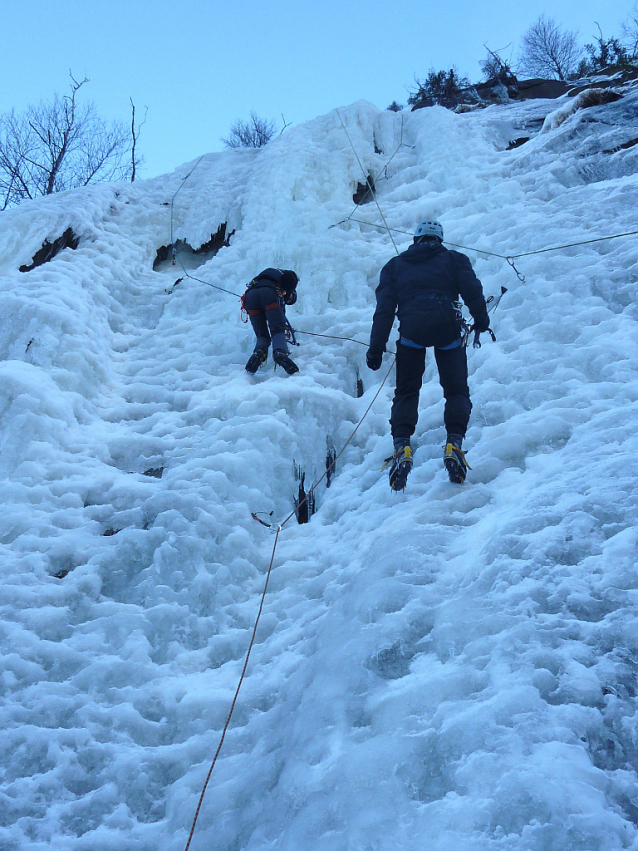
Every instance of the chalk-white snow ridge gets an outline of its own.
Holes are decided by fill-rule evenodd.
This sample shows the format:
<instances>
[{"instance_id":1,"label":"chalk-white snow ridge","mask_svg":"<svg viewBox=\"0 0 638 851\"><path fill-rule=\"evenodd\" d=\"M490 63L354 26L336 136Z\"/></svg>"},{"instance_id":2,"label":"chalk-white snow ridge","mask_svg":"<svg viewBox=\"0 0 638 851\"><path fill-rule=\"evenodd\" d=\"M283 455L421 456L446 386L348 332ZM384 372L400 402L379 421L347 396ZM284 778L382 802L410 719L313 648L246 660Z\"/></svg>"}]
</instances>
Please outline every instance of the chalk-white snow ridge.
<instances>
[{"instance_id":1,"label":"chalk-white snow ridge","mask_svg":"<svg viewBox=\"0 0 638 851\"><path fill-rule=\"evenodd\" d=\"M261 150L214 153L155 180L87 188L24 204L0 217L0 403L2 660L0 846L5 851L181 851L248 648L274 538L250 513L272 511L275 523L292 511L297 464L311 481L324 470L327 438L340 449L367 407L384 375L367 371L363 345L301 334L293 354L301 373L290 377L270 366L253 379L243 371L254 337L240 321L239 299L201 281L238 293L266 265L293 268L300 274L299 301L288 314L299 331L367 340L379 270L395 251L384 229L348 221L362 172L339 118L343 120L365 171L375 176L378 201L401 251L419 219L439 217L449 242L506 256L638 230L638 89L627 87L620 101L547 117L567 101L532 101L458 115L438 107L397 115L361 102L285 132ZM469 251L487 295L509 288L492 321L498 340L468 353L474 408L467 443L471 475L463 487L449 484L443 468L442 392L430 361L422 394L413 471L404 495L393 495L381 467L389 451L390 380L342 457L330 488L317 488L317 512L308 525L287 524L280 536L268 594L246 680L197 825L192 851L542 851L638 849L638 636L636 563L638 452L638 237L626 237L518 259L523 283L502 258ZM226 246L197 255L183 249L190 278L156 252L171 243L171 199L175 238L197 250L225 223ZM36 252L71 228L79 243L27 272ZM368 202L352 218L379 225L379 210Z\"/></svg>"}]
</instances>

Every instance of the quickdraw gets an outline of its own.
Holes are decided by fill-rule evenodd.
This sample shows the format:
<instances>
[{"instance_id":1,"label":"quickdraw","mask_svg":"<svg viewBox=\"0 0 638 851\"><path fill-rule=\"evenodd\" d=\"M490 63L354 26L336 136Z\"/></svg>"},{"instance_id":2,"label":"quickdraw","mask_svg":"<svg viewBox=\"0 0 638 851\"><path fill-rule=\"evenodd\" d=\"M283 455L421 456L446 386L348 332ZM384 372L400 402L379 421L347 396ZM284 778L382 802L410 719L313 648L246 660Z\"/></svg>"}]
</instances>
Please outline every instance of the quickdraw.
<instances>
[{"instance_id":1,"label":"quickdraw","mask_svg":"<svg viewBox=\"0 0 638 851\"><path fill-rule=\"evenodd\" d=\"M269 523L262 519L257 515L263 514L269 517L273 517L273 511L269 512L251 512L251 517L262 525L276 533L282 530L281 524Z\"/></svg>"},{"instance_id":2,"label":"quickdraw","mask_svg":"<svg viewBox=\"0 0 638 851\"><path fill-rule=\"evenodd\" d=\"M526 283L526 278L516 267L514 261L515 258L511 256L506 256L506 261L511 267L517 276L517 277L522 283Z\"/></svg>"}]
</instances>

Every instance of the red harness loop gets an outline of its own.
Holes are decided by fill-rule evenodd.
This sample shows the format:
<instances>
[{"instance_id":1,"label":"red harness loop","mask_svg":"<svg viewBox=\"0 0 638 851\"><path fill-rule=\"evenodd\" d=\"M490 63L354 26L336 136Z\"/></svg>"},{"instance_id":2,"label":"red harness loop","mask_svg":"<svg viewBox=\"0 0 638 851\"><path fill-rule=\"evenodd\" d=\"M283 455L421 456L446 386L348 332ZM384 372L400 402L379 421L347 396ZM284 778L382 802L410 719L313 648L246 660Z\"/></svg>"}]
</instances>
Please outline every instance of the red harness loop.
<instances>
[{"instance_id":1,"label":"red harness loop","mask_svg":"<svg viewBox=\"0 0 638 851\"><path fill-rule=\"evenodd\" d=\"M241 297L241 318L244 323L248 322L248 317L254 316L262 313L268 310L274 309L282 307L282 305L280 301L273 302L260 309L248 310L245 306L245 298L247 293L245 292ZM279 292L280 299L284 297L283 292Z\"/></svg>"}]
</instances>

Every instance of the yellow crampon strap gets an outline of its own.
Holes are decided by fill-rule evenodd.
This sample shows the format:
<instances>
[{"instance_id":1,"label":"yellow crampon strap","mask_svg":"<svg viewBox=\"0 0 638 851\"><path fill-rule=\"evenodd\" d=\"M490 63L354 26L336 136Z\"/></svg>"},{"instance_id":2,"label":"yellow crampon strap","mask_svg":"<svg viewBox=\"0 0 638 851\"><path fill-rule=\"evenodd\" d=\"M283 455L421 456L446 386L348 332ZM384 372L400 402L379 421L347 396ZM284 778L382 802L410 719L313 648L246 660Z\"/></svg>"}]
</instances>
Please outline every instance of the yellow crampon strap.
<instances>
[{"instance_id":1,"label":"yellow crampon strap","mask_svg":"<svg viewBox=\"0 0 638 851\"><path fill-rule=\"evenodd\" d=\"M401 454L404 454L406 460L412 460L412 450L410 446L405 446L389 457L385 459L382 467L382 471L385 470L389 463L395 458Z\"/></svg>"},{"instance_id":2,"label":"yellow crampon strap","mask_svg":"<svg viewBox=\"0 0 638 851\"><path fill-rule=\"evenodd\" d=\"M445 449L445 458L454 458L454 451L460 453L463 457L463 461L466 467L471 470L472 469L466 459L466 452L458 447L455 446L451 443L447 443Z\"/></svg>"}]
</instances>

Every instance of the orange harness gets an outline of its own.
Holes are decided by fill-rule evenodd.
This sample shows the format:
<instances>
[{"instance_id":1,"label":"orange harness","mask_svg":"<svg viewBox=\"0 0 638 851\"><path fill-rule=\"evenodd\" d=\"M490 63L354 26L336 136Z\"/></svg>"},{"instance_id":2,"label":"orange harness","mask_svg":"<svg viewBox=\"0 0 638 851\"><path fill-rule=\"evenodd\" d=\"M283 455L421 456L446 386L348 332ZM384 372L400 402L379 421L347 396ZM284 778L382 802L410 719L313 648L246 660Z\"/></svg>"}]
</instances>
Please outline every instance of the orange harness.
<instances>
[{"instance_id":1,"label":"orange harness","mask_svg":"<svg viewBox=\"0 0 638 851\"><path fill-rule=\"evenodd\" d=\"M248 322L248 317L258 315L268 310L282 307L280 300L267 305L263 308L251 310L246 309L245 302L246 291L241 297L241 318L243 322ZM280 298L284 298L284 294L282 291L278 291Z\"/></svg>"},{"instance_id":2,"label":"orange harness","mask_svg":"<svg viewBox=\"0 0 638 851\"><path fill-rule=\"evenodd\" d=\"M248 316L251 316L259 314L268 310L278 308L282 306L277 302L275 302L265 306L263 309L250 310L246 310Z\"/></svg>"}]
</instances>

